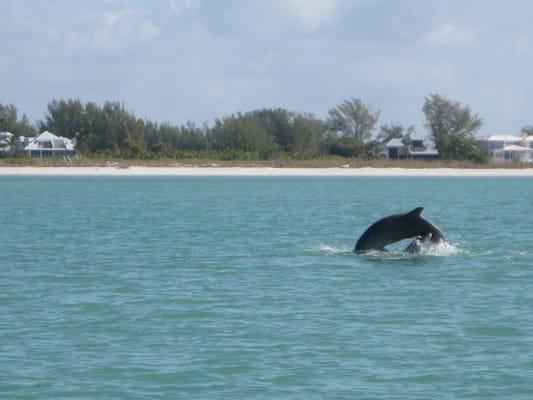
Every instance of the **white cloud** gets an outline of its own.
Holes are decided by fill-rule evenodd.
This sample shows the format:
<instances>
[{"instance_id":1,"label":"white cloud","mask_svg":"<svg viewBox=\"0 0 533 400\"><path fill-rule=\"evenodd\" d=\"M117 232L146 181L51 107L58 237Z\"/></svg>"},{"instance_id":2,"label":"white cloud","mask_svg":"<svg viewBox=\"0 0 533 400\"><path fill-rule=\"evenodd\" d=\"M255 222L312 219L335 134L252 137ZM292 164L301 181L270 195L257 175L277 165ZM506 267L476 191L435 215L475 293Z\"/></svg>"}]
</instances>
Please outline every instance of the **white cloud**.
<instances>
[{"instance_id":1,"label":"white cloud","mask_svg":"<svg viewBox=\"0 0 533 400\"><path fill-rule=\"evenodd\" d=\"M120 52L137 42L146 42L157 36L160 32L161 28L145 17L142 12L137 9L130 8L126 8L114 11L106 10L99 17L98 25L92 35L92 44L95 49L107 52Z\"/></svg>"},{"instance_id":2,"label":"white cloud","mask_svg":"<svg viewBox=\"0 0 533 400\"><path fill-rule=\"evenodd\" d=\"M318 30L325 25L329 23L339 8L339 0L280 0L275 3L286 15L288 17L300 25L304 30L313 32Z\"/></svg>"},{"instance_id":3,"label":"white cloud","mask_svg":"<svg viewBox=\"0 0 533 400\"><path fill-rule=\"evenodd\" d=\"M77 50L83 48L88 45L88 35L80 32L72 31L74 32L68 32L65 39L65 43L67 50Z\"/></svg>"},{"instance_id":4,"label":"white cloud","mask_svg":"<svg viewBox=\"0 0 533 400\"><path fill-rule=\"evenodd\" d=\"M139 38L143 41L147 41L153 38L159 34L161 30L161 28L153 24L151 20L147 20L142 23L142 24L139 30Z\"/></svg>"},{"instance_id":5,"label":"white cloud","mask_svg":"<svg viewBox=\"0 0 533 400\"><path fill-rule=\"evenodd\" d=\"M428 32L424 37L424 42L429 45L434 46L457 45L467 45L473 43L478 35L478 31L471 27L458 25L453 23L447 23L438 26L434 29Z\"/></svg>"},{"instance_id":6,"label":"white cloud","mask_svg":"<svg viewBox=\"0 0 533 400\"><path fill-rule=\"evenodd\" d=\"M167 0L167 3L169 8L172 13L181 13L193 8L198 2L198 0Z\"/></svg>"},{"instance_id":7,"label":"white cloud","mask_svg":"<svg viewBox=\"0 0 533 400\"><path fill-rule=\"evenodd\" d=\"M416 84L421 82L442 83L450 83L455 79L457 70L456 65L446 62L438 65L419 62L412 60L399 59L391 62L383 63L381 74L379 76L382 81L394 86L402 86Z\"/></svg>"},{"instance_id":8,"label":"white cloud","mask_svg":"<svg viewBox=\"0 0 533 400\"><path fill-rule=\"evenodd\" d=\"M529 54L530 50L530 43L529 39L527 35L523 35L517 39L512 44L514 49L517 54L521 55L525 55Z\"/></svg>"},{"instance_id":9,"label":"white cloud","mask_svg":"<svg viewBox=\"0 0 533 400\"><path fill-rule=\"evenodd\" d=\"M457 69L454 64L448 63L444 63L434 67L430 69L430 74L436 79L443 81L449 82L453 81L456 76Z\"/></svg>"},{"instance_id":10,"label":"white cloud","mask_svg":"<svg viewBox=\"0 0 533 400\"><path fill-rule=\"evenodd\" d=\"M506 82L500 90L501 92L497 98L499 101L503 118L507 125L516 125L516 121L520 119L520 115L528 114L529 107L525 108L523 104L528 104L527 100L528 96L524 89Z\"/></svg>"}]
</instances>

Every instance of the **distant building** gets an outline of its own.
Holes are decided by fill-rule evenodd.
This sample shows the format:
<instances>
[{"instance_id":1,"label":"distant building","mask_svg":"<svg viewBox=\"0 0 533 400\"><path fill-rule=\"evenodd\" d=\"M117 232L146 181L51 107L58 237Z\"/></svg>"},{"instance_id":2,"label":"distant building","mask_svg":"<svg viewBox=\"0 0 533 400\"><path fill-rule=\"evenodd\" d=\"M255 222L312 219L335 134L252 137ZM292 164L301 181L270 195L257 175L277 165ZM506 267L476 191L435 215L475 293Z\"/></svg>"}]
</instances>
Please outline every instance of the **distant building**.
<instances>
[{"instance_id":1,"label":"distant building","mask_svg":"<svg viewBox=\"0 0 533 400\"><path fill-rule=\"evenodd\" d=\"M32 140L33 142L34 137L24 136L19 136L18 140L16 142L15 146L16 148L15 149L18 154L22 154L24 153L24 149Z\"/></svg>"},{"instance_id":2,"label":"distant building","mask_svg":"<svg viewBox=\"0 0 533 400\"><path fill-rule=\"evenodd\" d=\"M479 149L487 154L491 162L510 162L514 161L525 162L533 162L533 136L496 135L492 135L490 136L476 139L476 144Z\"/></svg>"},{"instance_id":3,"label":"distant building","mask_svg":"<svg viewBox=\"0 0 533 400\"><path fill-rule=\"evenodd\" d=\"M383 145L381 154L385 155L389 159L434 159L439 157L439 154L434 145L433 142L428 139L418 135L408 135L402 138L395 138L391 139Z\"/></svg>"},{"instance_id":4,"label":"distant building","mask_svg":"<svg viewBox=\"0 0 533 400\"><path fill-rule=\"evenodd\" d=\"M0 132L0 155L3 155L12 151L13 149L13 142L14 134L13 134L9 132Z\"/></svg>"},{"instance_id":5,"label":"distant building","mask_svg":"<svg viewBox=\"0 0 533 400\"><path fill-rule=\"evenodd\" d=\"M41 158L60 157L64 156L69 157L76 154L76 150L74 144L70 139L63 137L59 137L48 131L45 131L38 136L33 138L24 137L20 137L19 146L23 148L22 152L31 157L36 158Z\"/></svg>"},{"instance_id":6,"label":"distant building","mask_svg":"<svg viewBox=\"0 0 533 400\"><path fill-rule=\"evenodd\" d=\"M389 140L389 141L385 143L386 154L388 159L405 159L408 155L408 151L407 146L404 145L401 138L394 138Z\"/></svg>"}]
</instances>

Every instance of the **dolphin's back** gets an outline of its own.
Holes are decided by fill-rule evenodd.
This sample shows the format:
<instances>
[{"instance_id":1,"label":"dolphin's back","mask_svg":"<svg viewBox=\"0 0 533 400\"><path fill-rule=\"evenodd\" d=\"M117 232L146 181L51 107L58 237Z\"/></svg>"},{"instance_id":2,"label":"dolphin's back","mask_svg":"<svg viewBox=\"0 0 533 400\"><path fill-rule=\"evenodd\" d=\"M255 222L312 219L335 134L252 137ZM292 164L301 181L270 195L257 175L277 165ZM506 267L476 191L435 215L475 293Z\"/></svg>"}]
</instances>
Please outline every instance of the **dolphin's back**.
<instances>
[{"instance_id":1,"label":"dolphin's back","mask_svg":"<svg viewBox=\"0 0 533 400\"><path fill-rule=\"evenodd\" d=\"M435 225L421 217L422 207L419 207L405 214L399 214L388 216L377 221L368 228L361 236L358 240L353 251L358 252L370 250L385 250L385 246L408 238L419 237L424 237L431 233L431 241L435 243L445 240L443 234Z\"/></svg>"},{"instance_id":2,"label":"dolphin's back","mask_svg":"<svg viewBox=\"0 0 533 400\"><path fill-rule=\"evenodd\" d=\"M381 219L372 224L361 236L357 242L354 251L377 250L384 250L384 246L399 240L396 240L398 229L396 229L401 215L393 215Z\"/></svg>"}]
</instances>

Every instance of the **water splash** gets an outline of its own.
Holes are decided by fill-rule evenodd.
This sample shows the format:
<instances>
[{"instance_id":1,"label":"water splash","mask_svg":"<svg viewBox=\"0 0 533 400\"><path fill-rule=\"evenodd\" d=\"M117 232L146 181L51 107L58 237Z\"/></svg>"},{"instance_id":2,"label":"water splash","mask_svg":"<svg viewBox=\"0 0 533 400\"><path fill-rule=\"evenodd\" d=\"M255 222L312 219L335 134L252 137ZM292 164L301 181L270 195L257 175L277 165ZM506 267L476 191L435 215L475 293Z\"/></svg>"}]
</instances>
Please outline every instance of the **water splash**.
<instances>
[{"instance_id":1,"label":"water splash","mask_svg":"<svg viewBox=\"0 0 533 400\"><path fill-rule=\"evenodd\" d=\"M419 254L423 255L434 256L454 256L459 254L463 252L461 248L452 243L448 242L440 242L436 244L429 244L423 245Z\"/></svg>"},{"instance_id":2,"label":"water splash","mask_svg":"<svg viewBox=\"0 0 533 400\"><path fill-rule=\"evenodd\" d=\"M324 253L329 255L350 253L354 250L352 248L341 246L334 246L322 243L318 245L313 247L312 250L314 252Z\"/></svg>"},{"instance_id":3,"label":"water splash","mask_svg":"<svg viewBox=\"0 0 533 400\"><path fill-rule=\"evenodd\" d=\"M444 257L453 256L464 253L463 249L460 245L447 242L441 242L437 244L429 243L424 243L421 247L420 252L416 253L410 253L403 250L403 248L395 249L390 249L389 251L385 252L377 250L372 250L364 253L364 255L373 258L378 258L392 260L425 256L440 257ZM311 248L312 253L313 252L329 255L339 255L354 254L352 248L344 246L336 246L322 243Z\"/></svg>"}]
</instances>

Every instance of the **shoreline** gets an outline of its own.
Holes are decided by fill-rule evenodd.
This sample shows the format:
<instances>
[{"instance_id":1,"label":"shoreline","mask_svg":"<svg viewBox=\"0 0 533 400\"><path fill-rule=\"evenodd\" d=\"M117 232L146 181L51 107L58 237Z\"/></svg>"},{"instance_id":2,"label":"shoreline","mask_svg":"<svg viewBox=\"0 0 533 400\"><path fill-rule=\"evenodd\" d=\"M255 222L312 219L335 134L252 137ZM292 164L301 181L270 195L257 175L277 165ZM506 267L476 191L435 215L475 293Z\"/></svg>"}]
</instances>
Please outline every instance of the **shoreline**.
<instances>
[{"instance_id":1,"label":"shoreline","mask_svg":"<svg viewBox=\"0 0 533 400\"><path fill-rule=\"evenodd\" d=\"M126 168L108 167L24 167L0 167L0 176L328 176L351 177L392 177L399 176L439 177L533 177L533 168L521 169L492 168L488 169L448 168L375 168L371 167L353 168L289 168L267 167L142 167L134 166Z\"/></svg>"}]
</instances>

